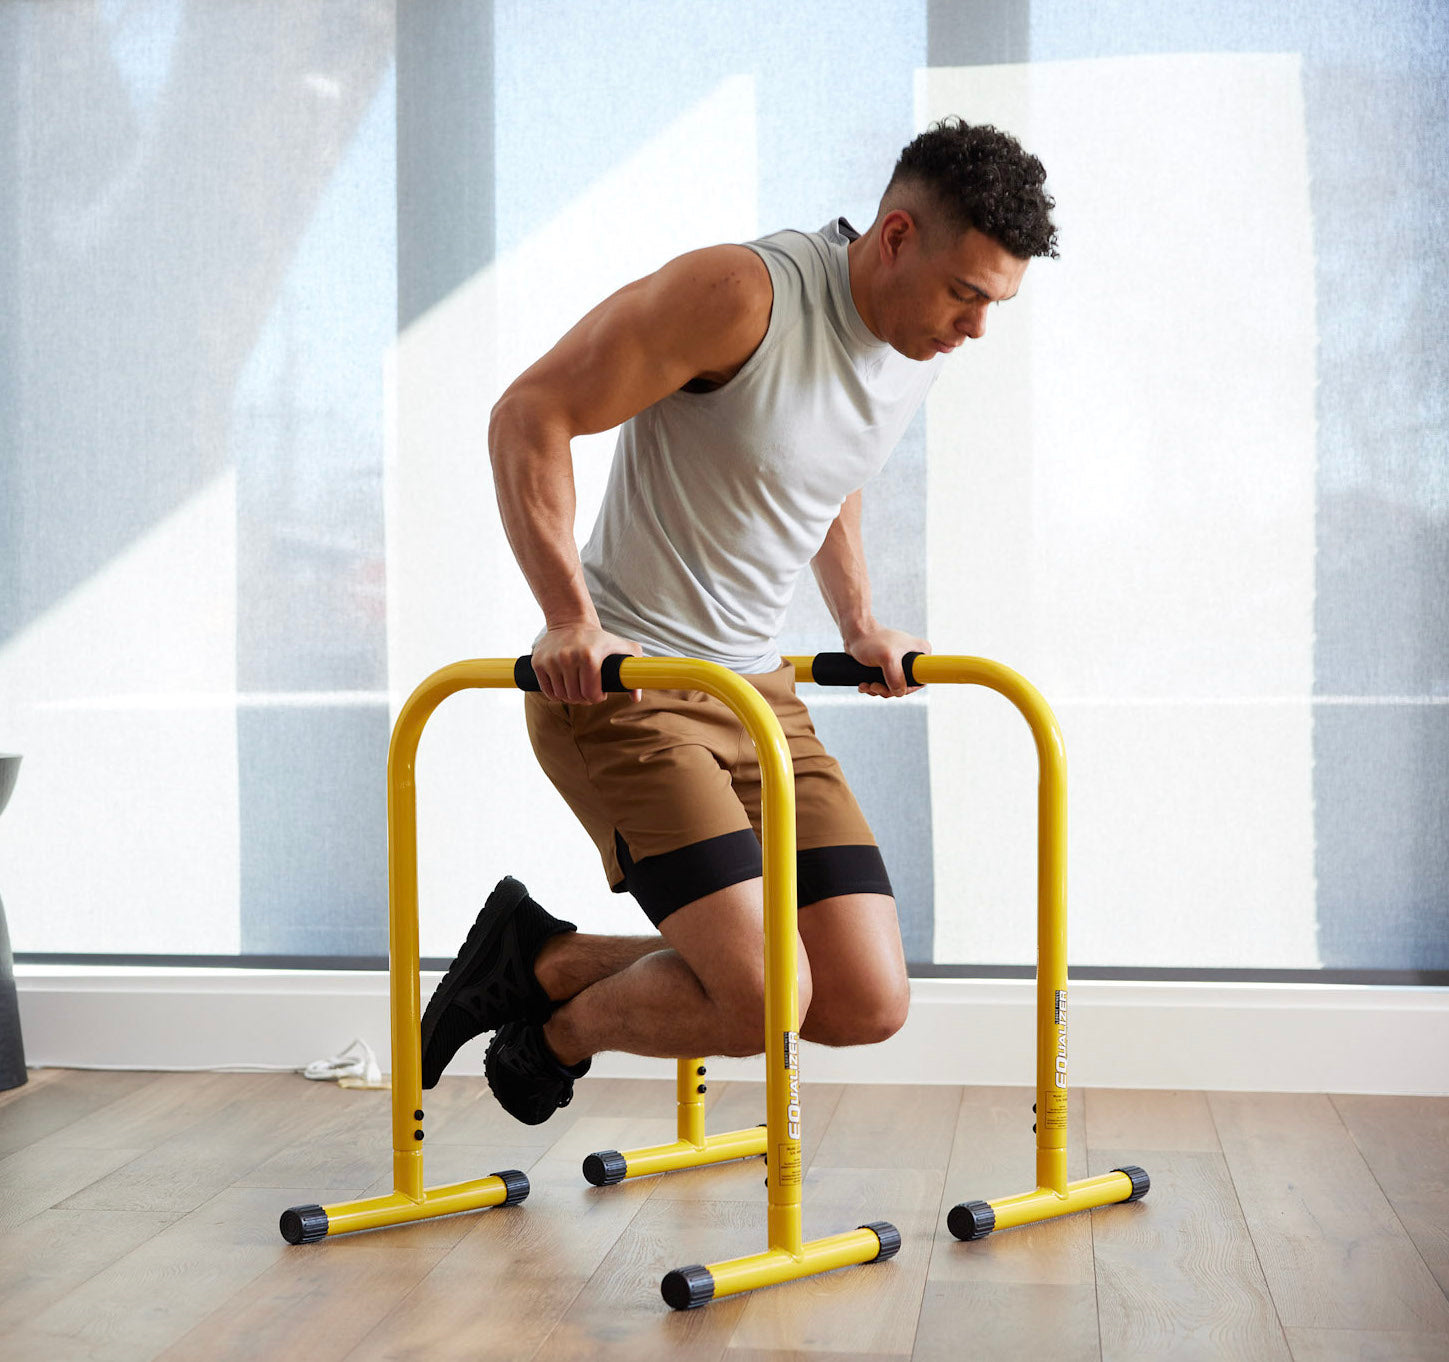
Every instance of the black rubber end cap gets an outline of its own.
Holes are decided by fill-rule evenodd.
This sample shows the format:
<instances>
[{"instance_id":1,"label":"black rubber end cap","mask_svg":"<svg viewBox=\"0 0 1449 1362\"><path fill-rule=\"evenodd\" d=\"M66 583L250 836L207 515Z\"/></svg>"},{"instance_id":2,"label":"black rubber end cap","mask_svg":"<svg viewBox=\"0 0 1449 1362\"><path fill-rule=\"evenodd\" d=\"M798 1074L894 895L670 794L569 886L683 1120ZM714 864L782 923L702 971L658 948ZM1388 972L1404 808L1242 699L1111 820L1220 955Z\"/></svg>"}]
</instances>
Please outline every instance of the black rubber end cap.
<instances>
[{"instance_id":1,"label":"black rubber end cap","mask_svg":"<svg viewBox=\"0 0 1449 1362\"><path fill-rule=\"evenodd\" d=\"M901 1246L901 1237L897 1228L887 1222L871 1222L859 1227L874 1232L879 1242L879 1250L875 1257L867 1261L877 1262L888 1260L897 1254Z\"/></svg>"},{"instance_id":2,"label":"black rubber end cap","mask_svg":"<svg viewBox=\"0 0 1449 1362\"><path fill-rule=\"evenodd\" d=\"M703 1265L692 1265L671 1271L662 1279L661 1293L666 1303L673 1309L680 1310L697 1308L713 1299L715 1284L712 1276Z\"/></svg>"},{"instance_id":3,"label":"black rubber end cap","mask_svg":"<svg viewBox=\"0 0 1449 1362\"><path fill-rule=\"evenodd\" d=\"M1110 1171L1125 1173L1131 1181L1133 1189L1132 1193L1125 1201L1130 1202L1139 1200L1147 1194L1150 1189L1150 1179L1146 1171L1137 1166L1128 1165Z\"/></svg>"},{"instance_id":4,"label":"black rubber end cap","mask_svg":"<svg viewBox=\"0 0 1449 1362\"><path fill-rule=\"evenodd\" d=\"M508 1206L515 1205L525 1200L530 1193L531 1185L526 1175L520 1170L504 1170L491 1174L503 1181L508 1192L501 1205Z\"/></svg>"},{"instance_id":5,"label":"black rubber end cap","mask_svg":"<svg viewBox=\"0 0 1449 1362\"><path fill-rule=\"evenodd\" d=\"M584 1159L582 1167L583 1174L587 1181L596 1186L610 1185L622 1181L627 1174L627 1163L623 1155L617 1151L600 1151L589 1155Z\"/></svg>"},{"instance_id":6,"label":"black rubber end cap","mask_svg":"<svg viewBox=\"0 0 1449 1362\"><path fill-rule=\"evenodd\" d=\"M957 1204L948 1214L948 1229L958 1239L967 1241L983 1238L995 1229L995 1212L988 1203L980 1201Z\"/></svg>"},{"instance_id":7,"label":"black rubber end cap","mask_svg":"<svg viewBox=\"0 0 1449 1362\"><path fill-rule=\"evenodd\" d=\"M286 1242L295 1245L315 1242L327 1236L329 1220L325 1210L319 1205L308 1205L289 1208L280 1216L280 1231Z\"/></svg>"}]
</instances>

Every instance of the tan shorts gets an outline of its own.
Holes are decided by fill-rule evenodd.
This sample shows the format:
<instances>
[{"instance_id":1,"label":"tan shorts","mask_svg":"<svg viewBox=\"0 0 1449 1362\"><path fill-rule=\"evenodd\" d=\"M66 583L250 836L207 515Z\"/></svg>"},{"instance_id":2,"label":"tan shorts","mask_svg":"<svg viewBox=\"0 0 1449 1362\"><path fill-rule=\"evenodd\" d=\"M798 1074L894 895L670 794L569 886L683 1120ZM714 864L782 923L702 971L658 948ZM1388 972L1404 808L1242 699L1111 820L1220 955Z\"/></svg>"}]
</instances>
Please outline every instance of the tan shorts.
<instances>
[{"instance_id":1,"label":"tan shorts","mask_svg":"<svg viewBox=\"0 0 1449 1362\"><path fill-rule=\"evenodd\" d=\"M529 692L524 701L529 736L541 766L596 844L613 891L631 891L655 925L677 909L721 888L761 875L761 780L753 744L742 725L722 702L701 691L645 690L640 701L614 693L596 705L573 705ZM745 676L769 702L781 723L793 761L796 795L798 900L802 906L845 893L892 893L874 837L835 759L827 754L795 689L793 668L787 663L774 672Z\"/></svg>"}]
</instances>

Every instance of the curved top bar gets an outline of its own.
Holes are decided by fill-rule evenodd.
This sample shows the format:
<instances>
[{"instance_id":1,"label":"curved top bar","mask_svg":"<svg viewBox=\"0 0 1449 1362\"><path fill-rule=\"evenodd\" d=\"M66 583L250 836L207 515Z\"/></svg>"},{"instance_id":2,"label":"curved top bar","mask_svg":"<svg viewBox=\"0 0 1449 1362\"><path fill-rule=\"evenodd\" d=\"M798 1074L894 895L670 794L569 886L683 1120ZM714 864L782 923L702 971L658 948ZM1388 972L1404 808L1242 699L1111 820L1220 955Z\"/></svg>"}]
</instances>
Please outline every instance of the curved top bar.
<instances>
[{"instance_id":1,"label":"curved top bar","mask_svg":"<svg viewBox=\"0 0 1449 1362\"><path fill-rule=\"evenodd\" d=\"M763 745L778 752L789 770L788 747L772 710L752 685L736 673L718 664L683 658L630 658L621 665L621 679L625 689L695 689L714 695L740 718L758 747ZM469 659L445 666L424 679L402 705L394 726L393 743L397 756L415 757L418 736L433 710L447 697L465 688L515 688L515 658Z\"/></svg>"},{"instance_id":2,"label":"curved top bar","mask_svg":"<svg viewBox=\"0 0 1449 1362\"><path fill-rule=\"evenodd\" d=\"M1065 763L1065 748L1059 725L1054 714L1039 690L1021 674L1002 664L985 658L969 655L925 654L916 658L913 670L919 684L957 683L982 685L1001 694L1017 707L1031 728L1043 761L1052 764ZM794 665L797 683L813 681L812 656L788 655L784 660Z\"/></svg>"},{"instance_id":3,"label":"curved top bar","mask_svg":"<svg viewBox=\"0 0 1449 1362\"><path fill-rule=\"evenodd\" d=\"M513 675L514 659L476 659L457 662L435 671L421 682L402 705L393 726L388 762L390 772L402 765L410 767L415 759L422 730L431 714L443 700L460 690L470 688L512 688L515 684Z\"/></svg>"}]
</instances>

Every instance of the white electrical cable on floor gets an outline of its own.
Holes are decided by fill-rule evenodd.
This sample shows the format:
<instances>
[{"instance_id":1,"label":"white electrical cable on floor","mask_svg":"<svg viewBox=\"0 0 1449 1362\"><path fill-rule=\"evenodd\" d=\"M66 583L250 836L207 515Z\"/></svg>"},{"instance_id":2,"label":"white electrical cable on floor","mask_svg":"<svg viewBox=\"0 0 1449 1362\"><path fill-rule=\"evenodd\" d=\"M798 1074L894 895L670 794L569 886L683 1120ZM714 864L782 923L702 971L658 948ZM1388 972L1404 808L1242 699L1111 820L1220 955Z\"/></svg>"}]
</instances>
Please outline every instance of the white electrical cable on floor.
<instances>
[{"instance_id":1,"label":"white electrical cable on floor","mask_svg":"<svg viewBox=\"0 0 1449 1362\"><path fill-rule=\"evenodd\" d=\"M35 1069L59 1068L81 1071L156 1072L196 1073L219 1072L297 1073L309 1079L323 1081L334 1081L343 1087L370 1089L386 1089L391 1085L383 1076L375 1052L363 1038L355 1038L348 1046L330 1059L314 1061L301 1069L293 1065L233 1064L222 1063L197 1066L105 1065L64 1063L58 1065L36 1064L28 1066Z\"/></svg>"},{"instance_id":2,"label":"white electrical cable on floor","mask_svg":"<svg viewBox=\"0 0 1449 1362\"><path fill-rule=\"evenodd\" d=\"M383 1087L380 1067L375 1054L366 1041L356 1037L348 1046L330 1059L314 1061L301 1071L306 1078L321 1081L340 1081L344 1086ZM359 1080L353 1083L343 1082L348 1079ZM353 1054L360 1048L361 1053Z\"/></svg>"}]
</instances>

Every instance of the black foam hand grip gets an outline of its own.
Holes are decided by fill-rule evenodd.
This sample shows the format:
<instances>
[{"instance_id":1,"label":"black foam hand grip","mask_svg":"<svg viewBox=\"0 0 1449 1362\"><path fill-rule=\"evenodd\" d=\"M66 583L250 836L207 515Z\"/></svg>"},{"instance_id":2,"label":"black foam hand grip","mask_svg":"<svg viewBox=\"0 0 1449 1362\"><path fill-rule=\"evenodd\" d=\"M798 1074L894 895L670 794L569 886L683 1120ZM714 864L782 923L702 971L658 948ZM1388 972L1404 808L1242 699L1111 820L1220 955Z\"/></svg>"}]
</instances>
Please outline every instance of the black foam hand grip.
<instances>
[{"instance_id":1,"label":"black foam hand grip","mask_svg":"<svg viewBox=\"0 0 1449 1362\"><path fill-rule=\"evenodd\" d=\"M872 683L886 684L883 668L863 665L847 653L826 653L817 654L812 661L812 676L815 683L824 686L855 686ZM905 653L902 664L907 686L919 685L913 674L913 662L923 654L918 651Z\"/></svg>"},{"instance_id":2,"label":"black foam hand grip","mask_svg":"<svg viewBox=\"0 0 1449 1362\"><path fill-rule=\"evenodd\" d=\"M627 654L614 654L605 658L601 670L602 688L607 693L624 693L632 689L621 681L621 664L631 656ZM523 691L539 692L541 687L533 667L531 655L524 655L516 659L514 666L514 678L516 687Z\"/></svg>"}]
</instances>

